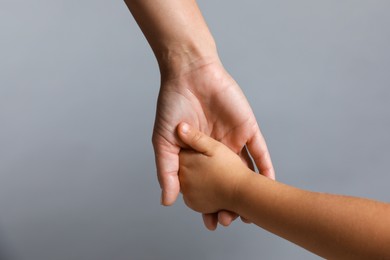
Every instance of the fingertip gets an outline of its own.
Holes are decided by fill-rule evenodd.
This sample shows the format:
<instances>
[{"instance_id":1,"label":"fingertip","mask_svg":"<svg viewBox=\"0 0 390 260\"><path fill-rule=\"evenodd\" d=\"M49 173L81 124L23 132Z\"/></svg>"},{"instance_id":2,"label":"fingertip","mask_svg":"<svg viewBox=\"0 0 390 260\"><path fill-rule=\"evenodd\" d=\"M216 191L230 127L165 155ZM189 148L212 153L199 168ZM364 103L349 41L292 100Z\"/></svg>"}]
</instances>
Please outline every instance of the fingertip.
<instances>
[{"instance_id":1,"label":"fingertip","mask_svg":"<svg viewBox=\"0 0 390 260\"><path fill-rule=\"evenodd\" d=\"M238 216L238 215L232 212L226 211L220 211L218 214L218 221L222 226L226 227L230 225Z\"/></svg>"},{"instance_id":2,"label":"fingertip","mask_svg":"<svg viewBox=\"0 0 390 260\"><path fill-rule=\"evenodd\" d=\"M166 207L171 206L175 203L176 199L167 198L167 196L161 195L160 203L161 205Z\"/></svg>"},{"instance_id":3,"label":"fingertip","mask_svg":"<svg viewBox=\"0 0 390 260\"><path fill-rule=\"evenodd\" d=\"M189 124L182 122L178 125L177 129L178 135L182 142L193 150L197 152L203 153L207 155L212 151L215 144L213 141L216 141L205 134Z\"/></svg>"},{"instance_id":4,"label":"fingertip","mask_svg":"<svg viewBox=\"0 0 390 260\"><path fill-rule=\"evenodd\" d=\"M183 140L183 136L185 138L188 134L190 131L191 126L188 123L182 122L178 125L177 129L179 137Z\"/></svg>"},{"instance_id":5,"label":"fingertip","mask_svg":"<svg viewBox=\"0 0 390 260\"><path fill-rule=\"evenodd\" d=\"M179 194L180 190L180 186L178 184L176 188L176 186L173 186L171 190L163 189L161 193L160 204L164 206L172 206L175 202Z\"/></svg>"},{"instance_id":6,"label":"fingertip","mask_svg":"<svg viewBox=\"0 0 390 260\"><path fill-rule=\"evenodd\" d=\"M217 223L216 223L211 226L206 226L209 231L215 231L217 228Z\"/></svg>"},{"instance_id":7,"label":"fingertip","mask_svg":"<svg viewBox=\"0 0 390 260\"><path fill-rule=\"evenodd\" d=\"M177 126L177 134L179 138L184 144L185 145L190 145L188 144L189 140L189 135L191 127L188 123L182 122Z\"/></svg>"},{"instance_id":8,"label":"fingertip","mask_svg":"<svg viewBox=\"0 0 390 260\"><path fill-rule=\"evenodd\" d=\"M209 231L213 231L217 229L218 221L218 216L217 218L216 214L202 214L203 221L205 226Z\"/></svg>"},{"instance_id":9,"label":"fingertip","mask_svg":"<svg viewBox=\"0 0 390 260\"><path fill-rule=\"evenodd\" d=\"M183 122L181 124L180 122L179 129L182 134L188 134L188 133L190 129L190 127L187 123Z\"/></svg>"},{"instance_id":10,"label":"fingertip","mask_svg":"<svg viewBox=\"0 0 390 260\"><path fill-rule=\"evenodd\" d=\"M160 200L160 204L163 206L171 206L175 203L176 199L175 197L167 195L163 190L161 196Z\"/></svg>"},{"instance_id":11,"label":"fingertip","mask_svg":"<svg viewBox=\"0 0 390 260\"><path fill-rule=\"evenodd\" d=\"M242 217L240 217L243 223L249 224L253 223L251 221L241 216Z\"/></svg>"},{"instance_id":12,"label":"fingertip","mask_svg":"<svg viewBox=\"0 0 390 260\"><path fill-rule=\"evenodd\" d=\"M256 133L247 144L248 149L250 154L254 160L257 167L260 173L265 176L273 180L275 180L275 174L274 170L268 149L264 138L261 134L259 128Z\"/></svg>"},{"instance_id":13,"label":"fingertip","mask_svg":"<svg viewBox=\"0 0 390 260\"><path fill-rule=\"evenodd\" d=\"M218 220L219 224L220 224L225 227L228 227L233 221L234 220L222 219L218 218Z\"/></svg>"},{"instance_id":14,"label":"fingertip","mask_svg":"<svg viewBox=\"0 0 390 260\"><path fill-rule=\"evenodd\" d=\"M264 174L262 173L263 175L275 181L276 179L275 175L275 171L272 169L274 168L267 170Z\"/></svg>"}]
</instances>

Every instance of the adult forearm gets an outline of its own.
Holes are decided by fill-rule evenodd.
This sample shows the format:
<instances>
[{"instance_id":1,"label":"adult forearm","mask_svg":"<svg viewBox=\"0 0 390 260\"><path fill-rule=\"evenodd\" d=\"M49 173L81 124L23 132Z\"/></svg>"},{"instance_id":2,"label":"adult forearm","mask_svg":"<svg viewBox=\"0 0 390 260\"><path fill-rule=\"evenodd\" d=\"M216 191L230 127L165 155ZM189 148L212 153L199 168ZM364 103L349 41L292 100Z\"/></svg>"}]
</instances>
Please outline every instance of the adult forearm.
<instances>
[{"instance_id":1,"label":"adult forearm","mask_svg":"<svg viewBox=\"0 0 390 260\"><path fill-rule=\"evenodd\" d=\"M364 199L305 191L270 180L262 176L252 174L245 182L239 190L239 200L236 204L236 210L238 214L252 221L259 226L307 249L326 258L337 259L385 259L390 258L390 251L388 246L390 242L390 205L383 203Z\"/></svg>"},{"instance_id":2,"label":"adult forearm","mask_svg":"<svg viewBox=\"0 0 390 260\"><path fill-rule=\"evenodd\" d=\"M203 63L209 60L217 60L218 58L214 40L204 20L195 0L124 0L151 46L160 66L161 73L166 74L177 74L190 67L199 63Z\"/></svg>"}]
</instances>

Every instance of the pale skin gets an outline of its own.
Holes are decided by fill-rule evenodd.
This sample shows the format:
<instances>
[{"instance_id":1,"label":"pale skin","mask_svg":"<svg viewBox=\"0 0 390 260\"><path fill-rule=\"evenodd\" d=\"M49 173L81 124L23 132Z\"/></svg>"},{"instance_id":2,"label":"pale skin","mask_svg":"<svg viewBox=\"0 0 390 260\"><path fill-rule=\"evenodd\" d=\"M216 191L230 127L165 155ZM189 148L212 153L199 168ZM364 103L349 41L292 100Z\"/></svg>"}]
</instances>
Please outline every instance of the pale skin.
<instances>
[{"instance_id":1,"label":"pale skin","mask_svg":"<svg viewBox=\"0 0 390 260\"><path fill-rule=\"evenodd\" d=\"M152 140L155 153L158 179L162 190L161 204L168 206L174 203L179 193L180 188L178 176L179 164L179 151L187 146L179 140L175 132L176 126L183 121L188 122L199 130L220 141L241 157L248 167L253 168L253 163L248 155L248 151L253 157L257 167L263 175L274 178L274 171L267 147L249 103L236 82L225 70L219 58L214 40L194 0L125 0L127 5L148 41L157 59L161 75L161 84ZM218 221L224 225L228 225L238 216L234 213L226 210L203 215L204 222L207 228L212 230L216 228Z\"/></svg>"},{"instance_id":2,"label":"pale skin","mask_svg":"<svg viewBox=\"0 0 390 260\"><path fill-rule=\"evenodd\" d=\"M361 198L313 192L300 189L277 182L254 172L246 167L242 162L239 156L224 145L185 123L181 123L178 127L178 134L181 140L192 149L180 151L180 170L179 174L181 189L186 205L198 212L209 214L223 209L239 214L259 226L300 246L322 257L329 259L390 259L390 204Z\"/></svg>"}]
</instances>

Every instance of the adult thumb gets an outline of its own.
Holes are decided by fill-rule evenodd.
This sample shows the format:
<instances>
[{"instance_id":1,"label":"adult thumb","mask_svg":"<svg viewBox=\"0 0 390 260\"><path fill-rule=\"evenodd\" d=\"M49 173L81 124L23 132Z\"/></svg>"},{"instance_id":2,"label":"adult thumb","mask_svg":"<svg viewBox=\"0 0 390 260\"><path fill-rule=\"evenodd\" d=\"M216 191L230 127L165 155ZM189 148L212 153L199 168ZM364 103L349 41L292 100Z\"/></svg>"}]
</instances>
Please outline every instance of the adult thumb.
<instances>
[{"instance_id":1,"label":"adult thumb","mask_svg":"<svg viewBox=\"0 0 390 260\"><path fill-rule=\"evenodd\" d=\"M211 156L215 148L219 143L217 141L201 132L193 127L186 123L180 123L178 126L178 134L181 141L196 151Z\"/></svg>"}]
</instances>

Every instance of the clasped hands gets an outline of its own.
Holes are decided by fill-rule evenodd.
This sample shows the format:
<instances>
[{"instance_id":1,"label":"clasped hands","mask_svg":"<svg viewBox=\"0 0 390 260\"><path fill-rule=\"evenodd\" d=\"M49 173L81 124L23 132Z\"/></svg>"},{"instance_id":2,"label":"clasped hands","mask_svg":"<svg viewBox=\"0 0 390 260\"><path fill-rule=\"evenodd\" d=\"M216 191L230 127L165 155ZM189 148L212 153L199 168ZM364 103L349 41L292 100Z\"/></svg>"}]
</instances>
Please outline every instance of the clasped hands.
<instances>
[{"instance_id":1,"label":"clasped hands","mask_svg":"<svg viewBox=\"0 0 390 260\"><path fill-rule=\"evenodd\" d=\"M242 161L240 157L224 145L185 123L181 123L178 127L177 131L180 138L191 149L182 149L179 155L179 177L181 190L185 204L192 209L200 213L209 214L223 210L238 213L236 202L239 194L241 184L246 177L253 173ZM249 221L241 217L243 221L248 223Z\"/></svg>"},{"instance_id":2,"label":"clasped hands","mask_svg":"<svg viewBox=\"0 0 390 260\"><path fill-rule=\"evenodd\" d=\"M248 153L250 153L260 173L274 180L274 172L267 147L249 103L238 85L224 69L219 60L196 65L197 68L182 72L179 76L168 78L162 78L161 86L157 104L156 116L152 140L155 153L155 157L159 182L162 189L161 203L166 206L173 205L180 191L179 174L179 154L182 158L181 164L185 160L187 152L180 153L184 149L189 149L190 145L179 137L176 130L178 125L182 122L186 122L194 129L200 131L223 144L250 169L255 169ZM208 210L202 212L205 225L208 229L213 230L217 227L218 222L223 225L228 226L233 220L237 218L237 214L224 207L218 208L214 211ZM225 163L229 163L226 158Z\"/></svg>"}]
</instances>

